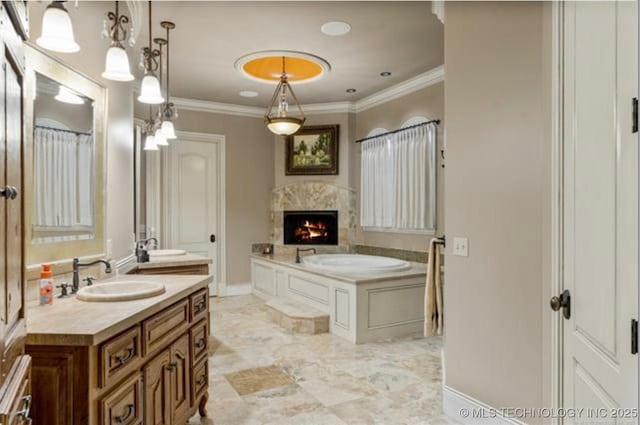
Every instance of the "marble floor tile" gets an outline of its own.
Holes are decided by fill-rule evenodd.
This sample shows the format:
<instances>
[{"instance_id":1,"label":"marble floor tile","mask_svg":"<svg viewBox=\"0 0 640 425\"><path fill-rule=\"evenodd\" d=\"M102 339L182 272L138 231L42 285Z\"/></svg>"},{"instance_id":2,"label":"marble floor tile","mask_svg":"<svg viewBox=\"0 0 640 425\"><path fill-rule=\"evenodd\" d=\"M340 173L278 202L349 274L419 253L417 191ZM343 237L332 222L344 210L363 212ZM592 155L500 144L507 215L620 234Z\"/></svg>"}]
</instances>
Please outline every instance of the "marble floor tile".
<instances>
[{"instance_id":1,"label":"marble floor tile","mask_svg":"<svg viewBox=\"0 0 640 425\"><path fill-rule=\"evenodd\" d=\"M270 322L264 302L256 297L250 295L211 299L210 377L209 398L207 404L209 418L193 417L187 425L445 425L450 423L442 413L441 338L410 337L357 345L330 334L305 335L287 332Z\"/></svg>"}]
</instances>

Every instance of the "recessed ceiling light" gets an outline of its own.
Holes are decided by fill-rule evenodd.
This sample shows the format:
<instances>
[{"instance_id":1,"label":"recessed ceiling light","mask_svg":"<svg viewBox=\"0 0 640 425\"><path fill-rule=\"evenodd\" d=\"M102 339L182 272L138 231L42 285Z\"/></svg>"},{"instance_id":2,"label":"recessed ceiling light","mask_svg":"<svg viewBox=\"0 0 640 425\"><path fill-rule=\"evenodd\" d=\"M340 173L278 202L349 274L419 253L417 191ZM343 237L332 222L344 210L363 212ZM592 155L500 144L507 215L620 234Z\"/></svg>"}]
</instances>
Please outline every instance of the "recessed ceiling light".
<instances>
[{"instance_id":1,"label":"recessed ceiling light","mask_svg":"<svg viewBox=\"0 0 640 425\"><path fill-rule=\"evenodd\" d=\"M354 88L350 88L345 90L347 91L345 92L350 93L355 93L357 90Z\"/></svg>"},{"instance_id":2,"label":"recessed ceiling light","mask_svg":"<svg viewBox=\"0 0 640 425\"><path fill-rule=\"evenodd\" d=\"M388 71L385 71L380 73L380 76L384 77L388 77L392 75L392 73Z\"/></svg>"},{"instance_id":3,"label":"recessed ceiling light","mask_svg":"<svg viewBox=\"0 0 640 425\"><path fill-rule=\"evenodd\" d=\"M331 21L326 23L321 26L321 32L326 35L333 36L341 36L349 33L351 29L351 25L345 22L341 21Z\"/></svg>"},{"instance_id":4,"label":"recessed ceiling light","mask_svg":"<svg viewBox=\"0 0 640 425\"><path fill-rule=\"evenodd\" d=\"M246 90L245 91L241 91L240 90L239 95L243 97L250 98L256 97L259 95L258 92Z\"/></svg>"}]
</instances>

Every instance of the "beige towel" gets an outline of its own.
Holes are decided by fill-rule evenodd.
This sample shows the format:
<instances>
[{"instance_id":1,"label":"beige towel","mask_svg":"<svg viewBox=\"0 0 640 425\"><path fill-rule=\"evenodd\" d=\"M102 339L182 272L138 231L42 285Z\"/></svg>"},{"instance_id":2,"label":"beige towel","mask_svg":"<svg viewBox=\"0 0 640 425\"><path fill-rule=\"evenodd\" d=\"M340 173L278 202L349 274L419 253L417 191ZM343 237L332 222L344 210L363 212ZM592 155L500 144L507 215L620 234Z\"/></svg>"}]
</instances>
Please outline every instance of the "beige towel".
<instances>
[{"instance_id":1,"label":"beige towel","mask_svg":"<svg viewBox=\"0 0 640 425\"><path fill-rule=\"evenodd\" d=\"M443 301L440 268L440 245L436 243L439 239L435 238L431 240L428 258L428 266L425 293L425 312L424 335L427 336L442 335L443 329Z\"/></svg>"}]
</instances>

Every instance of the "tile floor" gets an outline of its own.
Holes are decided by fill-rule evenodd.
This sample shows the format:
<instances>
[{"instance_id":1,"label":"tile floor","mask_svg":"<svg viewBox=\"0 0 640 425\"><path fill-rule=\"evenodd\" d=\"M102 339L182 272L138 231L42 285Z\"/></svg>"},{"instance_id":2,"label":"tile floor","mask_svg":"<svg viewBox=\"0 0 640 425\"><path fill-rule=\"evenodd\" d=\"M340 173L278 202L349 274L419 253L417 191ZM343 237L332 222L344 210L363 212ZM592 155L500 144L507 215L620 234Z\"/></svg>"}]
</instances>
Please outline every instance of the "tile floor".
<instances>
[{"instance_id":1,"label":"tile floor","mask_svg":"<svg viewBox=\"0 0 640 425\"><path fill-rule=\"evenodd\" d=\"M210 397L208 402L209 418L193 417L188 425L370 425L426 425L447 424L441 409L441 338L409 339L359 345L355 345L331 334L305 335L287 333L269 321L265 305L259 298L249 295L212 300L212 332L214 344L211 348L210 367Z\"/></svg>"}]
</instances>

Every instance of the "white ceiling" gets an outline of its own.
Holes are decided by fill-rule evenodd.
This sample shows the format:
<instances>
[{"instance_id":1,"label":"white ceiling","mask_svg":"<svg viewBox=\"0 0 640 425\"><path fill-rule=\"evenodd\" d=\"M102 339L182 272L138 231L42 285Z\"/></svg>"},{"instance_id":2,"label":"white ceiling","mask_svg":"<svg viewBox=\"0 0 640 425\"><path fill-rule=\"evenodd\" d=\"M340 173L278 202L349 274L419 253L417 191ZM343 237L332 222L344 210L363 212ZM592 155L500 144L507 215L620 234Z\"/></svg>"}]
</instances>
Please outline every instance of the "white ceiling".
<instances>
[{"instance_id":1,"label":"white ceiling","mask_svg":"<svg viewBox=\"0 0 640 425\"><path fill-rule=\"evenodd\" d=\"M252 106L266 106L275 86L246 79L234 67L234 61L247 53L263 50L298 50L321 56L331 64L332 70L327 76L316 82L294 86L299 99L303 104L357 100L443 64L443 26L431 12L431 2L342 2L272 2L161 1L153 3L153 19L154 37L163 36L165 31L159 25L160 20L170 20L176 23L176 28L171 34L171 74L172 96ZM95 78L101 73L108 42L99 36L106 11L113 8L113 2L81 1L76 9L73 2L66 3L72 17L77 40L82 49L80 53L59 56ZM329 37L320 32L321 24L332 20L342 20L351 24L353 30L343 37ZM47 2L29 2L31 15L31 30L34 41L40 34L41 17ZM147 13L145 4L141 13L145 20L136 46L129 49L132 67L138 67L140 47L147 42L146 22ZM244 98L237 95L240 90L254 90L260 94L255 98ZM385 78L378 76L381 71L391 71L393 76ZM357 88L357 94L346 94L346 88Z\"/></svg>"}]
</instances>

